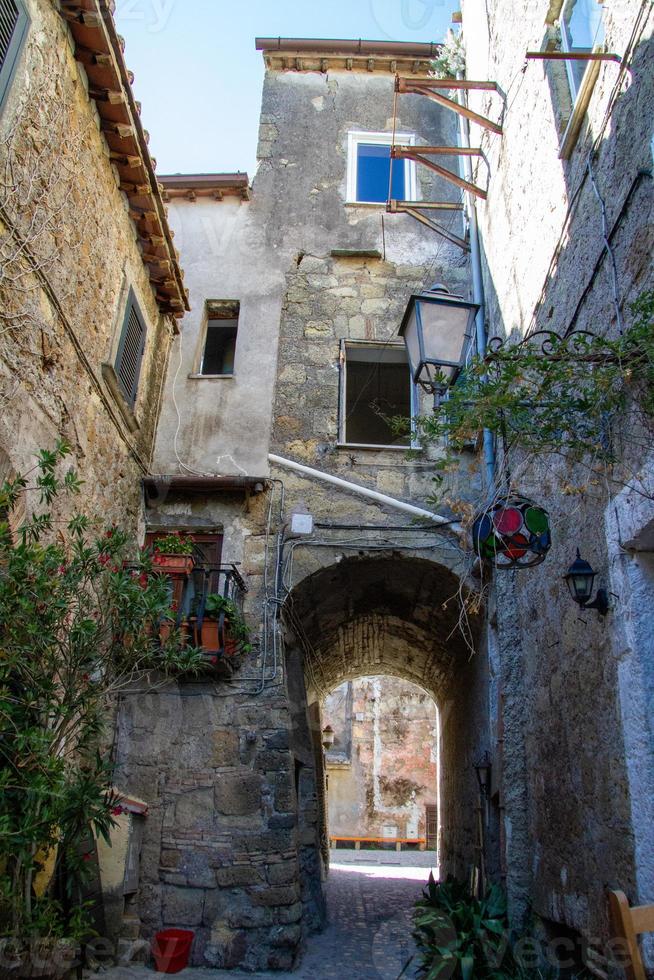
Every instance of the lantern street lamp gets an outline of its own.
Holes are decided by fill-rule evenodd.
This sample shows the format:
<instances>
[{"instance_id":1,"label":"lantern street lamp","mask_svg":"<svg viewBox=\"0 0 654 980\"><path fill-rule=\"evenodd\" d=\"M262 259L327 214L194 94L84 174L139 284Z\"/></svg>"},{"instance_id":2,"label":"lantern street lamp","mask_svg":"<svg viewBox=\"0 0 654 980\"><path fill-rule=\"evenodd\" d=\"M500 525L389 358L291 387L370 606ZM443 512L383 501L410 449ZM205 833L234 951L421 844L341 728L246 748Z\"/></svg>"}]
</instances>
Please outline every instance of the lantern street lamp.
<instances>
[{"instance_id":1,"label":"lantern street lamp","mask_svg":"<svg viewBox=\"0 0 654 980\"><path fill-rule=\"evenodd\" d=\"M335 734L333 728L328 724L322 731L321 735L323 748L327 751L333 746L335 738Z\"/></svg>"},{"instance_id":2,"label":"lantern street lamp","mask_svg":"<svg viewBox=\"0 0 654 980\"><path fill-rule=\"evenodd\" d=\"M492 763L488 750L486 750L483 756L474 764L480 791L483 797L487 798L490 794Z\"/></svg>"},{"instance_id":3,"label":"lantern street lamp","mask_svg":"<svg viewBox=\"0 0 654 980\"><path fill-rule=\"evenodd\" d=\"M479 306L454 295L441 283L421 293L411 295L399 332L405 341L413 382L434 395L435 408L447 390L455 381L462 368L466 350L473 335L474 322Z\"/></svg>"},{"instance_id":4,"label":"lantern street lamp","mask_svg":"<svg viewBox=\"0 0 654 980\"><path fill-rule=\"evenodd\" d=\"M609 606L606 589L598 588L595 600L591 603L594 581L596 573L588 562L581 558L579 548L575 560L564 577L573 600L583 609L596 609L599 615L604 616L608 612Z\"/></svg>"}]
</instances>

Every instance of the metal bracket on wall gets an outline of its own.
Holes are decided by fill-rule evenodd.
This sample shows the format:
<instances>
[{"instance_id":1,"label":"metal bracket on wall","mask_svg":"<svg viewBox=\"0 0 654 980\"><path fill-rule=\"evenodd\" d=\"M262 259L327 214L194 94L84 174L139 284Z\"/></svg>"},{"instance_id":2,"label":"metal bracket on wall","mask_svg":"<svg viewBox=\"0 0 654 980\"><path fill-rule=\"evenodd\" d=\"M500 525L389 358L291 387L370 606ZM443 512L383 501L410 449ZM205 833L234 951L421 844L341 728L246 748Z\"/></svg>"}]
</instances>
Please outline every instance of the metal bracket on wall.
<instances>
[{"instance_id":1,"label":"metal bracket on wall","mask_svg":"<svg viewBox=\"0 0 654 980\"><path fill-rule=\"evenodd\" d=\"M390 200L387 205L387 212L395 214L402 213L409 215L447 240L456 245L466 252L470 251L469 243L464 239L456 235L419 211L418 208L422 210L463 210L463 205L459 203L415 201L406 201Z\"/></svg>"},{"instance_id":2,"label":"metal bracket on wall","mask_svg":"<svg viewBox=\"0 0 654 980\"><path fill-rule=\"evenodd\" d=\"M395 99L393 115L393 137L391 145L391 178L389 182L389 191L392 184L392 160L410 160L425 166L442 178L467 193L483 200L487 200L487 191L470 180L464 178L435 162L433 157L450 156L461 158L484 157L480 147L431 145L409 145L395 143L397 116L397 100L399 94L414 94L423 96L492 132L502 136L502 127L497 123L442 94L442 90L472 91L477 90L496 92L502 94L497 82L450 78L436 78L432 76L404 77L395 75ZM387 207L388 213L406 213L450 242L469 253L470 247L468 241L450 231L423 212L433 210L463 210L463 203L416 201L401 201L390 199L390 192Z\"/></svg>"},{"instance_id":3,"label":"metal bracket on wall","mask_svg":"<svg viewBox=\"0 0 654 980\"><path fill-rule=\"evenodd\" d=\"M464 179L447 169L438 165L431 160L426 158L425 154L429 155L436 154L449 154L454 155L481 156L481 150L477 148L471 148L424 146L410 146L398 145L391 148L391 158L396 159L408 159L413 160L427 167L448 181L484 200L487 198L487 192L475 184Z\"/></svg>"},{"instance_id":4,"label":"metal bracket on wall","mask_svg":"<svg viewBox=\"0 0 654 980\"><path fill-rule=\"evenodd\" d=\"M502 136L502 127L486 117L443 95L437 90L441 89L452 90L459 89L500 91L497 83L493 81L482 81L462 80L451 78L437 79L430 76L415 78L408 78L397 76L395 85L397 94L416 94L424 96L489 130Z\"/></svg>"}]
</instances>

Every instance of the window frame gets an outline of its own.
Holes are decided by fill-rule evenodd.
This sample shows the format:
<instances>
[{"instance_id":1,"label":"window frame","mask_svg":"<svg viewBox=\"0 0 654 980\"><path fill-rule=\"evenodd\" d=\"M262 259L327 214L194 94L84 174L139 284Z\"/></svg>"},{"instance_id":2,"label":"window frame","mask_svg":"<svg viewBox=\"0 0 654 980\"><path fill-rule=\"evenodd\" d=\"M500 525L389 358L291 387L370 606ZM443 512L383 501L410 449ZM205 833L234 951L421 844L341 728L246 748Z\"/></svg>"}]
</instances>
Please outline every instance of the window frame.
<instances>
[{"instance_id":1,"label":"window frame","mask_svg":"<svg viewBox=\"0 0 654 980\"><path fill-rule=\"evenodd\" d=\"M24 0L13 0L18 10L18 16L11 37L5 58L0 68L0 111L1 113L13 82L14 77L31 21Z\"/></svg>"},{"instance_id":2,"label":"window frame","mask_svg":"<svg viewBox=\"0 0 654 980\"><path fill-rule=\"evenodd\" d=\"M574 62L564 61L573 107L577 103L580 94L587 86L589 70L594 63L590 61L586 62L584 73L578 81L574 75ZM573 46L566 24L566 11L570 3L576 4L577 0L563 0L559 16L559 24L561 40L561 51L565 53L578 53L581 49ZM593 44L587 53L592 53L604 50L604 40ZM596 0L603 26L603 17L604 13L601 2ZM595 79L600 66L596 65Z\"/></svg>"},{"instance_id":3,"label":"window frame","mask_svg":"<svg viewBox=\"0 0 654 980\"><path fill-rule=\"evenodd\" d=\"M227 380L236 378L238 344L241 319L241 300L227 299L219 300L214 299L205 301L204 314L197 351L192 372L188 375L189 379L198 380ZM225 374L208 374L202 372L209 326L209 322L220 319L236 321L236 330L234 354L234 363L233 372Z\"/></svg>"},{"instance_id":4,"label":"window frame","mask_svg":"<svg viewBox=\"0 0 654 980\"><path fill-rule=\"evenodd\" d=\"M129 407L133 411L136 404L147 339L147 322L143 314L135 293L133 287L130 287L126 304L120 335L113 366L118 386ZM121 377L120 369L127 339L131 311L134 311L141 327L141 348L132 386L132 391L128 392Z\"/></svg>"},{"instance_id":5,"label":"window frame","mask_svg":"<svg viewBox=\"0 0 654 980\"><path fill-rule=\"evenodd\" d=\"M354 130L348 132L346 203L355 205L371 207L385 207L387 202L359 201L357 197L358 167L358 145L363 144L369 144L387 146L393 146L393 134L386 132L369 132ZM405 195L404 200L417 200L417 170L415 161L405 159L393 161L393 165L404 164ZM415 134L407 133L395 133L395 144L415 145L416 138Z\"/></svg>"},{"instance_id":6,"label":"window frame","mask_svg":"<svg viewBox=\"0 0 654 980\"><path fill-rule=\"evenodd\" d=\"M409 407L411 415L411 431L409 441L405 444L355 443L346 441L347 429L347 349L405 350L404 342L373 340L360 340L341 338L339 354L338 422L337 448L408 452L409 449L421 449L417 439L415 419L419 412L420 400L419 389L413 380L409 363L407 357L407 378L409 386Z\"/></svg>"}]
</instances>

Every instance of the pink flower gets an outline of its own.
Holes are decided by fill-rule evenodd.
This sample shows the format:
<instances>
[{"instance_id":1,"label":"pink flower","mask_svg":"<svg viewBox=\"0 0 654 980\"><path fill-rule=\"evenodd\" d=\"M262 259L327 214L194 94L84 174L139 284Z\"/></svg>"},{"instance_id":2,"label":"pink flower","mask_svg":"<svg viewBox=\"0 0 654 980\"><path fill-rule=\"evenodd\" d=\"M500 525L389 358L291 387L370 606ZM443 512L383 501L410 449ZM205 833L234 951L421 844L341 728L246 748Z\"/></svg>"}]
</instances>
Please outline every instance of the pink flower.
<instances>
[{"instance_id":1,"label":"pink flower","mask_svg":"<svg viewBox=\"0 0 654 980\"><path fill-rule=\"evenodd\" d=\"M83 861L88 862L92 860L92 854L90 853L85 853L83 856Z\"/></svg>"},{"instance_id":2,"label":"pink flower","mask_svg":"<svg viewBox=\"0 0 654 980\"><path fill-rule=\"evenodd\" d=\"M118 806L114 806L111 810L111 814L115 816L117 816L121 815L125 812L126 812L124 808L120 805L116 805Z\"/></svg>"},{"instance_id":3,"label":"pink flower","mask_svg":"<svg viewBox=\"0 0 654 980\"><path fill-rule=\"evenodd\" d=\"M111 556L106 553L101 553L98 559L99 563L104 566L107 566L111 560Z\"/></svg>"},{"instance_id":4,"label":"pink flower","mask_svg":"<svg viewBox=\"0 0 654 980\"><path fill-rule=\"evenodd\" d=\"M63 564L58 567L58 574L63 575L65 575L67 570L67 565Z\"/></svg>"}]
</instances>

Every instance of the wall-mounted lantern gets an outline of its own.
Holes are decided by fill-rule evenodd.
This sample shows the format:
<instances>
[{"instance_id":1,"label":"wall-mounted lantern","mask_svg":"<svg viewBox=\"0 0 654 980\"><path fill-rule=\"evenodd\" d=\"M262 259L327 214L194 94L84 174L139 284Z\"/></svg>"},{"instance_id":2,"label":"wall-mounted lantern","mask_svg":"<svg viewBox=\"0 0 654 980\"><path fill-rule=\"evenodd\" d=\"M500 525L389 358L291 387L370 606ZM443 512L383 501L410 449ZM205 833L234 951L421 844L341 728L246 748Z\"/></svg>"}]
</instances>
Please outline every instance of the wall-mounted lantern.
<instances>
[{"instance_id":1,"label":"wall-mounted lantern","mask_svg":"<svg viewBox=\"0 0 654 980\"><path fill-rule=\"evenodd\" d=\"M399 332L405 342L413 381L435 396L435 405L455 381L463 366L466 350L473 336L474 322L479 306L452 294L441 284L436 284L430 289L419 294L411 295Z\"/></svg>"},{"instance_id":2,"label":"wall-mounted lantern","mask_svg":"<svg viewBox=\"0 0 654 980\"><path fill-rule=\"evenodd\" d=\"M333 746L335 739L335 734L333 728L328 724L322 731L321 735L323 748L327 751Z\"/></svg>"},{"instance_id":3,"label":"wall-mounted lantern","mask_svg":"<svg viewBox=\"0 0 654 980\"><path fill-rule=\"evenodd\" d=\"M572 564L564 577L573 600L583 609L596 609L601 616L606 615L609 609L608 595L605 589L598 588L595 600L591 602L596 573L588 562L581 558L579 549L577 549L576 559Z\"/></svg>"},{"instance_id":4,"label":"wall-mounted lantern","mask_svg":"<svg viewBox=\"0 0 654 980\"><path fill-rule=\"evenodd\" d=\"M488 750L486 750L483 755L474 765L481 794L486 798L490 795L491 778L492 762Z\"/></svg>"}]
</instances>

